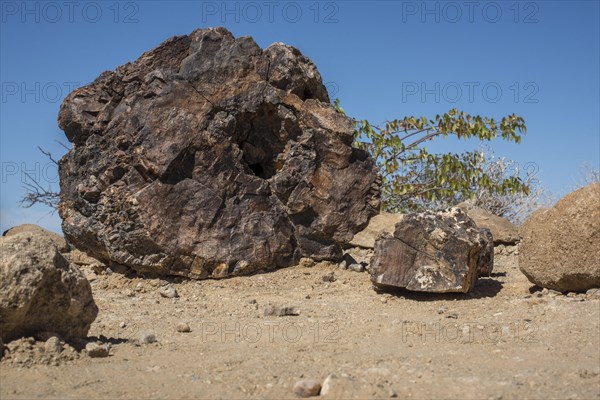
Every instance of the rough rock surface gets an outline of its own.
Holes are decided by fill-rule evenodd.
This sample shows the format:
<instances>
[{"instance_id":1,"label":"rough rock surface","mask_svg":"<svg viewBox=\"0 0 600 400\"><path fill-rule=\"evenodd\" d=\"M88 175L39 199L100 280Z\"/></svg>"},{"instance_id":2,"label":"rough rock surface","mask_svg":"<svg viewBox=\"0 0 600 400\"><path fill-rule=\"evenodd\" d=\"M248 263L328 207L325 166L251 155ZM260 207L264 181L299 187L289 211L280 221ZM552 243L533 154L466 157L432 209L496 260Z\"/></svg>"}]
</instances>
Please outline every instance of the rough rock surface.
<instances>
[{"instance_id":1,"label":"rough rock surface","mask_svg":"<svg viewBox=\"0 0 600 400\"><path fill-rule=\"evenodd\" d=\"M46 235L33 231L25 231L18 234L0 238L2 257L0 263L0 334L3 340L7 341L44 331L48 331L58 334L64 339L81 337L86 335L98 312L92 296L91 288L83 273L68 263L59 252L53 241Z\"/></svg>"},{"instance_id":2,"label":"rough rock surface","mask_svg":"<svg viewBox=\"0 0 600 400\"><path fill-rule=\"evenodd\" d=\"M477 273L478 277L486 276L490 276L493 270L494 262L494 240L493 235L490 229L486 228L480 228L480 233L482 237L481 245L482 249L478 258L477 269Z\"/></svg>"},{"instance_id":3,"label":"rough rock surface","mask_svg":"<svg viewBox=\"0 0 600 400\"><path fill-rule=\"evenodd\" d=\"M379 202L377 174L373 159L365 152L351 148L353 124L330 106L328 95L315 65L296 49L277 42L263 50L249 37L234 38L225 28L195 30L191 35L174 37L132 62L100 75L94 82L71 93L61 106L58 123L74 146L60 162L61 193L64 199L59 206L66 238L76 247L107 264L126 265L145 275L180 275L193 278L222 277L251 273L257 270L292 265L304 256L319 260L342 258L341 247L377 213Z\"/></svg>"},{"instance_id":4,"label":"rough rock surface","mask_svg":"<svg viewBox=\"0 0 600 400\"><path fill-rule=\"evenodd\" d=\"M23 224L11 228L5 231L2 236L7 237L13 236L25 232L36 232L50 239L62 254L71 251L65 239L62 235L47 230L37 225L31 224Z\"/></svg>"},{"instance_id":5,"label":"rough rock surface","mask_svg":"<svg viewBox=\"0 0 600 400\"><path fill-rule=\"evenodd\" d=\"M518 228L516 226L506 219L493 214L485 210L463 202L456 206L464 211L465 211L470 218L474 220L477 225L481 228L488 228L491 232L494 238L494 245L513 245L520 241Z\"/></svg>"},{"instance_id":6,"label":"rough rock surface","mask_svg":"<svg viewBox=\"0 0 600 400\"><path fill-rule=\"evenodd\" d=\"M464 212L456 207L446 211L407 214L396 226L394 234L383 234L375 243L374 254L371 264L371 279L376 286L388 286L404 288L413 291L436 292L468 292L473 289L477 280L478 265L487 238Z\"/></svg>"},{"instance_id":7,"label":"rough rock surface","mask_svg":"<svg viewBox=\"0 0 600 400\"><path fill-rule=\"evenodd\" d=\"M552 208L537 211L526 221L521 231L522 245L519 254L519 265L521 270L532 283L542 287L563 292L572 291L581 291L600 286L600 184L596 183L578 190L566 196Z\"/></svg>"},{"instance_id":8,"label":"rough rock surface","mask_svg":"<svg viewBox=\"0 0 600 400\"><path fill-rule=\"evenodd\" d=\"M355 247L374 248L375 242L378 236L384 233L393 233L395 229L395 225L402 220L403 214L396 214L383 212L371 218L366 228L355 234L351 241L348 244Z\"/></svg>"}]
</instances>

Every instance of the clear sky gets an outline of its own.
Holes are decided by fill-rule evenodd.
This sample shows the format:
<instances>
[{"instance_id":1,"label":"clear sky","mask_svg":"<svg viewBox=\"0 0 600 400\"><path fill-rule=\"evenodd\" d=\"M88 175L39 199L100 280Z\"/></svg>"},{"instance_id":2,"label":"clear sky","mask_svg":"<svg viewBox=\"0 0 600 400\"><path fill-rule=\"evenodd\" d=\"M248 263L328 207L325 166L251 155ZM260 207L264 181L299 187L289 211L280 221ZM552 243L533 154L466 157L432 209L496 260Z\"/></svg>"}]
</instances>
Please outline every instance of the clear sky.
<instances>
[{"instance_id":1,"label":"clear sky","mask_svg":"<svg viewBox=\"0 0 600 400\"><path fill-rule=\"evenodd\" d=\"M58 187L56 170L37 149L39 145L59 157L66 151L55 141L68 142L56 123L60 103L73 87L85 85L104 72L132 60L173 35L186 34L199 27L225 26L236 36L251 35L262 48L278 41L295 46L316 63L333 98L340 98L348 115L377 122L409 115L434 115L456 107L470 113L499 117L514 112L524 117L529 130L521 145L493 142L495 153L539 169L542 183L555 195L562 196L580 182L582 162L598 168L600 155L600 33L599 1L381 1L260 1L252 2L190 1L1 1L0 53L1 109L1 231L19 223L34 223L59 231L60 219L44 207L20 208L17 201L23 194L23 171L38 178L46 186ZM442 151L463 151L473 143L440 142L434 149Z\"/></svg>"}]
</instances>

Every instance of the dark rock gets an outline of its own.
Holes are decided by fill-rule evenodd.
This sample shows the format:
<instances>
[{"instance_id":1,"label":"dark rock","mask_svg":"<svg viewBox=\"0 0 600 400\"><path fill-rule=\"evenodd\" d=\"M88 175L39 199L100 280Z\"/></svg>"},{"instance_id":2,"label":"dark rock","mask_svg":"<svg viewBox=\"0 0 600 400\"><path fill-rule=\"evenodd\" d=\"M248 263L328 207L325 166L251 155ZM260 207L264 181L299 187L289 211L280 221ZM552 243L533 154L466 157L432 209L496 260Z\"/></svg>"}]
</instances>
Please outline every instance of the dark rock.
<instances>
[{"instance_id":1,"label":"dark rock","mask_svg":"<svg viewBox=\"0 0 600 400\"><path fill-rule=\"evenodd\" d=\"M339 260L342 246L366 225L379 206L377 170L374 161L366 152L352 148L353 123L330 106L328 96L315 65L295 48L276 43L263 50L249 37L234 38L225 28L196 30L191 35L174 37L132 62L102 74L92 83L71 93L60 107L59 124L74 147L60 160L61 214L65 236L73 245L108 265L123 264L146 276L179 275L194 278L219 278L296 264L302 256L318 260Z\"/></svg>"},{"instance_id":2,"label":"dark rock","mask_svg":"<svg viewBox=\"0 0 600 400\"><path fill-rule=\"evenodd\" d=\"M384 234L375 243L374 256L371 263L371 279L376 286L387 286L404 288L415 291L434 292L468 292L473 289L477 279L477 269L484 239L474 222L460 209L454 208L446 211L408 214L396 226L394 234Z\"/></svg>"},{"instance_id":3,"label":"dark rock","mask_svg":"<svg viewBox=\"0 0 600 400\"><path fill-rule=\"evenodd\" d=\"M59 252L52 239L42 233L34 231L25 231L20 233L0 238L2 253L0 264L0 335L6 342L26 336L34 335L39 332L50 331L66 340L86 336L92 323L97 316L98 310L94 302L90 285L82 272L69 263Z\"/></svg>"},{"instance_id":4,"label":"dark rock","mask_svg":"<svg viewBox=\"0 0 600 400\"><path fill-rule=\"evenodd\" d=\"M295 316L300 315L295 307L280 307L272 305L267 305L265 308L264 312L264 316Z\"/></svg>"},{"instance_id":5,"label":"dark rock","mask_svg":"<svg viewBox=\"0 0 600 400\"><path fill-rule=\"evenodd\" d=\"M485 228L480 228L481 238L481 245L482 249L479 255L477 263L477 273L478 277L490 276L493 270L494 260L494 242L492 233L489 229Z\"/></svg>"},{"instance_id":6,"label":"dark rock","mask_svg":"<svg viewBox=\"0 0 600 400\"><path fill-rule=\"evenodd\" d=\"M594 183L563 197L553 208L539 210L528 218L521 230L522 244L519 253L519 267L531 282L538 286L563 292L583 292L591 288L600 287L600 269L598 265L598 253L600 238L600 183Z\"/></svg>"}]
</instances>

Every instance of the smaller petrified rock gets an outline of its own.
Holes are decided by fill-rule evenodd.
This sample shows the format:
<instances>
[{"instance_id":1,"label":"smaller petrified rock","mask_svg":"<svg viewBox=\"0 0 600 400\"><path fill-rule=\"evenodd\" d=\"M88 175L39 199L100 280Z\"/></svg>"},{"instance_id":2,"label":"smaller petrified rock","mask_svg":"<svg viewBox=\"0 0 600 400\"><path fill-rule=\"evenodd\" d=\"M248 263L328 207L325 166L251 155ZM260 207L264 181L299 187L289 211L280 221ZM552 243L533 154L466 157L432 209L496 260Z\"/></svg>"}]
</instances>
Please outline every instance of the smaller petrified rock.
<instances>
[{"instance_id":1,"label":"smaller petrified rock","mask_svg":"<svg viewBox=\"0 0 600 400\"><path fill-rule=\"evenodd\" d=\"M95 342L89 342L86 346L86 351L89 357L94 358L99 358L108 357L110 350L110 344L99 344Z\"/></svg>"},{"instance_id":2,"label":"smaller petrified rock","mask_svg":"<svg viewBox=\"0 0 600 400\"><path fill-rule=\"evenodd\" d=\"M408 214L397 224L393 235L385 234L376 241L371 267L371 280L377 286L388 286L404 288L409 290L440 293L451 292L469 292L475 286L479 259L485 239L476 225L463 211L457 208L444 211Z\"/></svg>"},{"instance_id":3,"label":"smaller petrified rock","mask_svg":"<svg viewBox=\"0 0 600 400\"><path fill-rule=\"evenodd\" d=\"M191 332L191 328L190 327L187 323L183 322L179 322L181 323L178 323L176 328L177 330L177 332L183 333L187 333Z\"/></svg>"},{"instance_id":4,"label":"smaller petrified rock","mask_svg":"<svg viewBox=\"0 0 600 400\"><path fill-rule=\"evenodd\" d=\"M519 233L517 227L505 218L495 215L483 209L471 205L464 202L457 205L457 207L462 209L475 223L479 228L486 228L490 230L493 236L495 246L502 244L507 245L513 245L520 241Z\"/></svg>"},{"instance_id":5,"label":"smaller petrified rock","mask_svg":"<svg viewBox=\"0 0 600 400\"><path fill-rule=\"evenodd\" d=\"M302 380L295 383L293 387L293 392L297 395L301 397L307 397L318 396L321 390L321 384L315 380Z\"/></svg>"},{"instance_id":6,"label":"smaller petrified rock","mask_svg":"<svg viewBox=\"0 0 600 400\"><path fill-rule=\"evenodd\" d=\"M299 315L299 313L295 307L280 307L272 305L267 305L265 308L264 312L264 316L294 316Z\"/></svg>"}]
</instances>

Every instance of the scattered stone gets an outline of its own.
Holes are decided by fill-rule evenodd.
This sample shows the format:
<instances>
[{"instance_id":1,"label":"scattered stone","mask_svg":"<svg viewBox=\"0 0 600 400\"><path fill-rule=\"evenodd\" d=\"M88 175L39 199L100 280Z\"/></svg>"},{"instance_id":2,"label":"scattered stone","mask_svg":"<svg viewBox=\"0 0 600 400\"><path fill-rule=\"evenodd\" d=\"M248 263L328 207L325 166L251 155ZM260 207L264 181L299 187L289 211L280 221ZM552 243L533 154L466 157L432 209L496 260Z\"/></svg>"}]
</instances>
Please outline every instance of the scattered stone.
<instances>
[{"instance_id":1,"label":"scattered stone","mask_svg":"<svg viewBox=\"0 0 600 400\"><path fill-rule=\"evenodd\" d=\"M547 288L543 288L541 291L542 296L543 295L547 295L549 294L549 290Z\"/></svg>"},{"instance_id":2,"label":"scattered stone","mask_svg":"<svg viewBox=\"0 0 600 400\"><path fill-rule=\"evenodd\" d=\"M267 305L265 308L264 312L264 316L295 316L299 315L299 313L295 307L280 307L272 305Z\"/></svg>"},{"instance_id":3,"label":"scattered stone","mask_svg":"<svg viewBox=\"0 0 600 400\"><path fill-rule=\"evenodd\" d=\"M446 318L451 319L458 319L458 313L452 312L454 313L450 313L446 315Z\"/></svg>"},{"instance_id":4,"label":"scattered stone","mask_svg":"<svg viewBox=\"0 0 600 400\"><path fill-rule=\"evenodd\" d=\"M61 160L60 176L62 228L69 243L106 263L122 263L144 275L176 275L199 279L247 275L262 269L296 265L298 255L318 260L340 260L343 246L380 210L379 180L375 161L367 152L352 147L354 123L334 109L315 64L295 48L277 42L263 50L249 37L236 38L224 28L207 28L169 39L137 60L101 74L94 82L73 91L62 103L58 120L73 148Z\"/></svg>"},{"instance_id":5,"label":"scattered stone","mask_svg":"<svg viewBox=\"0 0 600 400\"><path fill-rule=\"evenodd\" d=\"M333 271L326 274L327 275L322 276L322 281L325 282L335 282L335 279L336 281L335 275Z\"/></svg>"},{"instance_id":6,"label":"scattered stone","mask_svg":"<svg viewBox=\"0 0 600 400\"><path fill-rule=\"evenodd\" d=\"M101 358L109 356L110 348L110 344L99 344L95 342L88 342L85 348L88 356L92 358Z\"/></svg>"},{"instance_id":7,"label":"scattered stone","mask_svg":"<svg viewBox=\"0 0 600 400\"><path fill-rule=\"evenodd\" d=\"M60 353L63 349L62 344L59 338L55 336L54 336L49 338L49 339L45 341L45 352L50 354L53 353Z\"/></svg>"},{"instance_id":8,"label":"scattered stone","mask_svg":"<svg viewBox=\"0 0 600 400\"><path fill-rule=\"evenodd\" d=\"M442 314L447 310L443 307L440 307L437 311L438 314Z\"/></svg>"},{"instance_id":9,"label":"scattered stone","mask_svg":"<svg viewBox=\"0 0 600 400\"><path fill-rule=\"evenodd\" d=\"M105 274L110 276L111 275L113 274L113 270L109 267L106 267L104 270Z\"/></svg>"},{"instance_id":10,"label":"scattered stone","mask_svg":"<svg viewBox=\"0 0 600 400\"><path fill-rule=\"evenodd\" d=\"M371 269L371 280L377 286L399 287L414 291L445 293L446 292L470 292L476 284L479 257L483 249L482 244L486 240L474 222L459 208L453 208L445 211L408 214L403 217L402 222L397 224L394 234L384 234L376 241Z\"/></svg>"},{"instance_id":11,"label":"scattered stone","mask_svg":"<svg viewBox=\"0 0 600 400\"><path fill-rule=\"evenodd\" d=\"M336 379L335 375L331 374L329 374L325 379L323 382L322 387L320 391L320 395L323 396L328 396L332 390L334 385L334 380Z\"/></svg>"},{"instance_id":12,"label":"scattered stone","mask_svg":"<svg viewBox=\"0 0 600 400\"><path fill-rule=\"evenodd\" d=\"M304 257L300 259L299 266L305 268L311 268L315 266L316 264L316 263L313 259Z\"/></svg>"},{"instance_id":13,"label":"scattered stone","mask_svg":"<svg viewBox=\"0 0 600 400\"><path fill-rule=\"evenodd\" d=\"M0 335L6 342L22 337L36 334L41 331L50 331L64 339L86 336L92 323L97 316L98 310L94 302L90 285L82 272L69 263L59 252L52 239L43 233L32 231L25 231L0 238L2 253L0 265Z\"/></svg>"},{"instance_id":14,"label":"scattered stone","mask_svg":"<svg viewBox=\"0 0 600 400\"><path fill-rule=\"evenodd\" d=\"M494 240L494 246L501 245L515 245L520 239L518 230L516 226L506 219L495 215L483 209L473 206L466 202L464 202L457 205L457 207L463 209L479 228L486 228L490 230Z\"/></svg>"},{"instance_id":15,"label":"scattered stone","mask_svg":"<svg viewBox=\"0 0 600 400\"><path fill-rule=\"evenodd\" d=\"M356 272L364 272L365 270L365 266L361 264L356 264L356 263L348 266L348 270L350 270Z\"/></svg>"},{"instance_id":16,"label":"scattered stone","mask_svg":"<svg viewBox=\"0 0 600 400\"><path fill-rule=\"evenodd\" d=\"M342 260L338 265L339 268L343 269L347 269L348 267L346 260Z\"/></svg>"},{"instance_id":17,"label":"scattered stone","mask_svg":"<svg viewBox=\"0 0 600 400\"><path fill-rule=\"evenodd\" d=\"M125 322L123 321L119 323L119 327L122 329L126 327L127 326Z\"/></svg>"},{"instance_id":18,"label":"scattered stone","mask_svg":"<svg viewBox=\"0 0 600 400\"><path fill-rule=\"evenodd\" d=\"M527 219L521 231L522 241L519 257L519 267L531 282L539 286L564 292L583 292L591 288L600 287L600 268L598 268L598 256L597 245L600 234L600 183L594 183L567 195L552 208L539 210Z\"/></svg>"},{"instance_id":19,"label":"scattered stone","mask_svg":"<svg viewBox=\"0 0 600 400\"><path fill-rule=\"evenodd\" d=\"M178 297L178 295L177 291L173 286L169 284L170 285L162 286L159 290L159 292L162 297L169 298L174 298Z\"/></svg>"},{"instance_id":20,"label":"scattered stone","mask_svg":"<svg viewBox=\"0 0 600 400\"><path fill-rule=\"evenodd\" d=\"M371 218L366 228L355 234L353 239L348 243L353 246L374 249L376 239L383 233L393 233L395 230L395 225L402 220L403 214L384 213L386 212L377 215Z\"/></svg>"},{"instance_id":21,"label":"scattered stone","mask_svg":"<svg viewBox=\"0 0 600 400\"><path fill-rule=\"evenodd\" d=\"M187 323L183 322L179 322L181 323L178 323L176 328L177 330L177 332L183 333L187 333L191 332L191 328L190 327Z\"/></svg>"},{"instance_id":22,"label":"scattered stone","mask_svg":"<svg viewBox=\"0 0 600 400\"><path fill-rule=\"evenodd\" d=\"M321 384L314 380L302 380L295 383L293 387L293 392L297 395L304 398L307 397L318 396L321 390Z\"/></svg>"},{"instance_id":23,"label":"scattered stone","mask_svg":"<svg viewBox=\"0 0 600 400\"><path fill-rule=\"evenodd\" d=\"M139 344L149 344L153 343L157 341L155 334L150 332L146 332L141 334L139 340Z\"/></svg>"}]
</instances>

